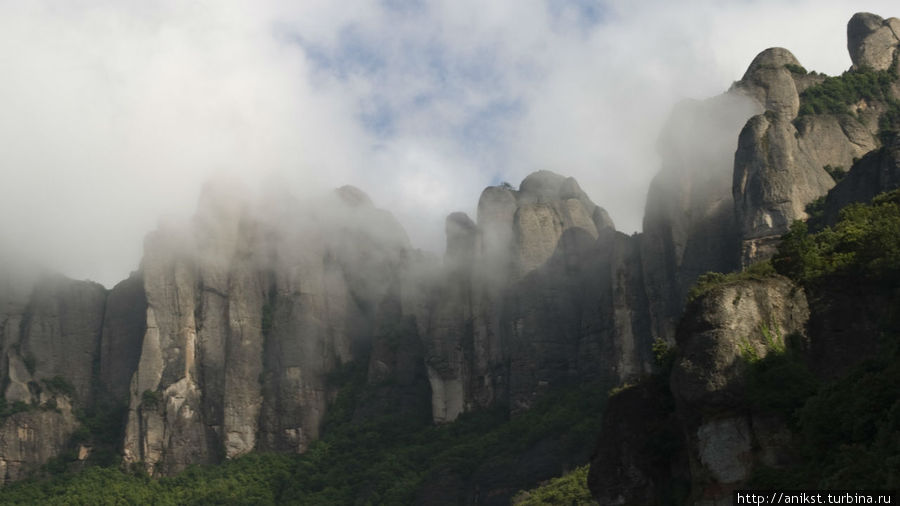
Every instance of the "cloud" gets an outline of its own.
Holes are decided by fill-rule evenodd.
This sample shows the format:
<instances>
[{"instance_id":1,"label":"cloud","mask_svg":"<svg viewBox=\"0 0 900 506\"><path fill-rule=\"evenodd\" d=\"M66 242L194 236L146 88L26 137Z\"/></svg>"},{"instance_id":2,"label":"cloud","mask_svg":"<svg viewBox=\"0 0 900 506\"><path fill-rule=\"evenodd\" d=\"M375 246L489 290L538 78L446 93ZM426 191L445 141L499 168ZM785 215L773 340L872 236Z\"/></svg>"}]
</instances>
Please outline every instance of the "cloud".
<instances>
[{"instance_id":1,"label":"cloud","mask_svg":"<svg viewBox=\"0 0 900 506\"><path fill-rule=\"evenodd\" d=\"M142 238L163 215L190 216L204 180L223 172L253 183L274 172L302 193L349 183L357 185L398 216L417 246L436 251L443 249L443 217L454 209L473 213L482 187L503 180L516 183L533 170L545 168L576 177L593 200L608 210L621 230L638 230L647 186L659 163L655 150L657 131L674 103L684 96L701 98L723 92L760 50L776 44L790 48L808 68L836 74L849 66L843 29L855 9L891 15L891 2L796 1L674 2L499 0L493 2L400 0L341 3L321 1L285 2L47 2L0 2L0 60L5 76L0 82L0 238L0 250L11 250L79 278L92 278L110 285L138 266Z\"/></svg>"}]
</instances>

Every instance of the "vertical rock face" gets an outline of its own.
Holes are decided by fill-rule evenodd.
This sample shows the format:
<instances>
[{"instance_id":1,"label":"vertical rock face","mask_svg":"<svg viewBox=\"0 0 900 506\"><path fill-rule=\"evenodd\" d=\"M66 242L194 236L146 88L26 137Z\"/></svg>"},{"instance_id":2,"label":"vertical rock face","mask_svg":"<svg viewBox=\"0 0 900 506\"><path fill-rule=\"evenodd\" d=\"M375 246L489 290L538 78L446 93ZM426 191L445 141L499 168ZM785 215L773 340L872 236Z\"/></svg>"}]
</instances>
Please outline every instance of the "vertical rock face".
<instances>
[{"instance_id":1,"label":"vertical rock face","mask_svg":"<svg viewBox=\"0 0 900 506\"><path fill-rule=\"evenodd\" d=\"M733 195L737 220L741 238L741 265L746 266L755 261L772 257L779 238L795 219L806 219L805 206L823 195L835 184L823 168L827 165L849 167L855 159L876 148L877 119L866 121L867 113L859 113L857 117L846 114L810 115L797 118L799 103L798 90L808 85L811 76L799 73L799 63L786 49L775 48L764 51L756 58L736 88L753 97L766 107L766 113L750 118L740 135L734 160Z\"/></svg>"},{"instance_id":2,"label":"vertical rock face","mask_svg":"<svg viewBox=\"0 0 900 506\"><path fill-rule=\"evenodd\" d=\"M147 302L142 279L139 275L134 274L127 279L119 283L109 292L103 324L99 361L99 377L101 393L117 403L127 402L129 398L129 383L140 359L141 342L146 329Z\"/></svg>"},{"instance_id":3,"label":"vertical rock face","mask_svg":"<svg viewBox=\"0 0 900 506\"><path fill-rule=\"evenodd\" d=\"M574 380L603 380L616 383L641 374L650 368L650 342L646 299L637 239L616 232L606 212L591 202L574 180L543 170L525 178L517 191L507 187L486 188L479 203L477 224L461 213L447 218L447 250L443 272L434 282L428 304L416 315L420 334L424 336L434 420L441 422L455 419L460 413L499 401L509 402L513 409L527 409L539 393Z\"/></svg>"},{"instance_id":4,"label":"vertical rock face","mask_svg":"<svg viewBox=\"0 0 900 506\"><path fill-rule=\"evenodd\" d=\"M803 290L785 278L774 277L761 280L731 282L716 287L689 304L677 333L677 349L670 379L658 378L626 390L611 398L600 441L592 465L588 483L595 497L607 504L658 504L661 497L687 494L684 485L691 483L687 504L710 505L730 500L732 490L744 485L758 465L779 469L790 455L791 437L786 421L775 414L759 413L747 408L745 390L751 357L761 358L778 351L788 337L805 343L810 312Z\"/></svg>"},{"instance_id":5,"label":"vertical rock face","mask_svg":"<svg viewBox=\"0 0 900 506\"><path fill-rule=\"evenodd\" d=\"M4 406L11 406L19 411L0 421L0 485L22 478L68 448L70 438L79 425L73 413L73 404L82 408L89 406L95 396L94 368L98 355L106 295L102 286L87 281L73 281L57 275L35 273L27 275L11 270L0 274L0 347L3 356L0 361L4 388Z\"/></svg>"},{"instance_id":6,"label":"vertical rock face","mask_svg":"<svg viewBox=\"0 0 900 506\"><path fill-rule=\"evenodd\" d=\"M242 199L241 188L211 187L204 194L194 221L188 229L163 228L147 238L141 272L146 299L146 327L137 368L131 381L129 415L125 443L126 462L143 462L151 472L171 474L192 463L217 461L254 450L301 451L315 438L330 395L325 376L339 365L354 359L370 337L377 308L397 279L409 246L404 232L390 215L374 208L366 195L348 186L323 200L307 205L284 195L269 198L265 207L253 207Z\"/></svg>"},{"instance_id":7,"label":"vertical rock face","mask_svg":"<svg viewBox=\"0 0 900 506\"><path fill-rule=\"evenodd\" d=\"M47 409L33 410L13 414L0 423L0 486L22 479L52 458L57 456L67 447L70 438L79 425L66 396L52 397L56 410Z\"/></svg>"},{"instance_id":8,"label":"vertical rock face","mask_svg":"<svg viewBox=\"0 0 900 506\"><path fill-rule=\"evenodd\" d=\"M848 50L855 68L870 68L874 70L887 70L895 62L900 44L900 19L894 18L884 19L874 14L868 13L857 13L849 20L847 28Z\"/></svg>"},{"instance_id":9,"label":"vertical rock face","mask_svg":"<svg viewBox=\"0 0 900 506\"><path fill-rule=\"evenodd\" d=\"M777 277L764 280L733 283L716 288L690 305L678 330L678 352L671 378L671 386L683 431L687 438L694 502L712 504L730 495L732 489L748 480L757 462L777 468L788 447L790 435L785 421L773 415L749 414L735 415L735 407L745 405L744 394L749 356L762 358L774 351L793 335L797 339L805 339L809 310L803 290L784 278Z\"/></svg>"},{"instance_id":10,"label":"vertical rock face","mask_svg":"<svg viewBox=\"0 0 900 506\"><path fill-rule=\"evenodd\" d=\"M19 326L19 338L10 357L11 365L6 397L10 401L20 400L30 403L36 399L37 391L28 383L61 376L74 387L76 397L84 404L91 403L94 358L97 353L104 314L106 294L102 285L88 282L77 282L58 276L46 276L36 284L30 297Z\"/></svg>"},{"instance_id":11,"label":"vertical rock face","mask_svg":"<svg viewBox=\"0 0 900 506\"><path fill-rule=\"evenodd\" d=\"M827 195L825 203L825 223L832 224L838 220L840 209L852 203L867 202L880 193L893 190L900 187L900 136L894 136L889 144L878 150L871 152L854 164L848 174Z\"/></svg>"},{"instance_id":12,"label":"vertical rock face","mask_svg":"<svg viewBox=\"0 0 900 506\"><path fill-rule=\"evenodd\" d=\"M653 335L670 342L674 340L675 325L682 310L686 293L698 275L711 270L727 272L737 268L738 237L732 193L733 166L737 135L748 118L762 109L760 104L738 92L733 91L705 101L684 101L674 109L660 136L659 149L663 166L652 182L648 194L640 246L646 289L650 302L650 317Z\"/></svg>"}]
</instances>

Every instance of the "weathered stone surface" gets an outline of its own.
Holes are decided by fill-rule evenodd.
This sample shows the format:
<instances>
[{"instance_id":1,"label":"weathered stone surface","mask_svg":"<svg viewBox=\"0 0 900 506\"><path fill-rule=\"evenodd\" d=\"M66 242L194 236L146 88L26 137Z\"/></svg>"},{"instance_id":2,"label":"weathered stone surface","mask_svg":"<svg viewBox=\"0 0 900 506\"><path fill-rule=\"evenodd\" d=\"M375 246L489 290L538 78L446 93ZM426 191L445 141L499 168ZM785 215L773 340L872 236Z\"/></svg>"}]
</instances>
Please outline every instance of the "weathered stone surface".
<instances>
[{"instance_id":1,"label":"weathered stone surface","mask_svg":"<svg viewBox=\"0 0 900 506\"><path fill-rule=\"evenodd\" d=\"M518 206L513 223L519 256L519 274L527 273L541 265L553 254L564 231L573 228L581 229L591 236L596 237L599 230L606 228L615 228L606 211L592 203L572 178L567 178L548 171L538 171L525 178L516 197Z\"/></svg>"},{"instance_id":2,"label":"weathered stone surface","mask_svg":"<svg viewBox=\"0 0 900 506\"><path fill-rule=\"evenodd\" d=\"M730 496L731 490L746 482L755 467L761 463L777 468L788 453L790 434L784 422L776 416L751 413L736 415L736 408L746 406L744 391L749 356L763 358L785 342L791 334L805 340L810 313L804 292L786 278L773 277L762 280L751 280L724 284L714 288L689 305L678 331L678 350L671 378L671 388L677 404L677 411L686 439L691 472L692 500L698 504L711 504Z\"/></svg>"},{"instance_id":3,"label":"weathered stone surface","mask_svg":"<svg viewBox=\"0 0 900 506\"><path fill-rule=\"evenodd\" d=\"M825 201L825 222L830 225L837 221L840 209L852 203L863 203L867 202L880 193L893 190L900 187L900 136L895 136L889 145L875 151L870 152L853 165L850 171L828 194Z\"/></svg>"},{"instance_id":4,"label":"weathered stone surface","mask_svg":"<svg viewBox=\"0 0 900 506\"><path fill-rule=\"evenodd\" d=\"M736 211L743 241L741 264L746 265L757 260L771 257L775 250L761 247L770 238L784 234L794 220L806 217L805 206L827 192L834 184L833 180L822 167L801 149L796 129L789 118L766 114L753 117L747 124L741 133L735 158L733 190Z\"/></svg>"},{"instance_id":5,"label":"weathered stone surface","mask_svg":"<svg viewBox=\"0 0 900 506\"><path fill-rule=\"evenodd\" d=\"M775 277L764 280L725 284L714 288L709 294L693 302L688 308L678 331L679 358L672 373L672 389L679 401L692 406L720 407L740 404L743 397L743 375L746 365L742 350L751 350L762 359L770 350L766 335L780 342L789 334L806 335L806 325L810 314L804 292L786 278Z\"/></svg>"},{"instance_id":6,"label":"weathered stone surface","mask_svg":"<svg viewBox=\"0 0 900 506\"><path fill-rule=\"evenodd\" d=\"M0 486L24 478L52 458L57 456L66 449L70 438L77 428L78 424L68 399L63 396L55 396L52 400L57 409L33 409L11 415L0 423Z\"/></svg>"},{"instance_id":7,"label":"weathered stone surface","mask_svg":"<svg viewBox=\"0 0 900 506\"><path fill-rule=\"evenodd\" d=\"M269 195L260 206L245 201L240 187L221 185L207 188L191 226L163 228L147 238L141 272L146 300L146 326L138 365L131 382L129 419L125 441L125 462L143 462L152 473L172 474L193 463L213 462L257 450L302 452L318 436L320 422L333 393L326 381L328 373L340 365L358 358L370 345L377 309L391 287L401 286L397 277L409 249L407 237L391 215L374 208L366 195L353 187L343 187L330 196L307 203L282 194Z\"/></svg>"},{"instance_id":8,"label":"weathered stone surface","mask_svg":"<svg viewBox=\"0 0 900 506\"><path fill-rule=\"evenodd\" d=\"M543 170L526 177L517 191L507 187L487 188L481 196L478 225L462 214L452 214L447 221L447 249L442 274L431 282L427 304L415 314L419 332L423 337L432 393L433 418L439 422L454 420L460 413L500 401L509 402L515 410L528 408L533 400L547 389L575 381L590 379L617 383L652 369L646 299L637 240L615 232L606 212L591 202L574 180Z\"/></svg>"},{"instance_id":9,"label":"weathered stone surface","mask_svg":"<svg viewBox=\"0 0 900 506\"><path fill-rule=\"evenodd\" d=\"M877 133L879 116L884 108L876 102L859 104L855 115L845 114L808 115L797 118L800 91L822 78L795 72L800 64L789 51L772 47L756 57L742 80L735 84L734 89L749 95L764 107L766 112L749 119L739 137L738 148L735 154L732 190L741 244L740 262L744 267L755 261L772 257L779 238L795 219L806 219L805 206L825 194L834 184L823 168L827 165L835 167L849 167L853 161L878 146Z\"/></svg>"},{"instance_id":10,"label":"weathered stone surface","mask_svg":"<svg viewBox=\"0 0 900 506\"><path fill-rule=\"evenodd\" d=\"M783 48L769 48L759 54L751 63L742 79L734 87L754 98L766 111L770 111L779 117L791 119L795 117L799 109L799 95L792 72L786 65L800 66L800 63L791 52Z\"/></svg>"},{"instance_id":11,"label":"weathered stone surface","mask_svg":"<svg viewBox=\"0 0 900 506\"><path fill-rule=\"evenodd\" d=\"M855 68L868 68L876 70L887 70L894 63L900 44L900 19L894 18L884 19L874 14L862 12L854 15L848 23L847 28L848 50Z\"/></svg>"},{"instance_id":12,"label":"weathered stone surface","mask_svg":"<svg viewBox=\"0 0 900 506\"><path fill-rule=\"evenodd\" d=\"M106 291L100 284L84 281L74 281L58 275L46 275L37 281L20 316L10 315L7 319L18 319L18 329L9 328L8 355L9 365L5 395L8 401L37 402L37 390L33 385L39 385L40 381L60 376L74 387L77 401L83 406L89 405L93 396L93 363L98 350L106 299Z\"/></svg>"}]
</instances>

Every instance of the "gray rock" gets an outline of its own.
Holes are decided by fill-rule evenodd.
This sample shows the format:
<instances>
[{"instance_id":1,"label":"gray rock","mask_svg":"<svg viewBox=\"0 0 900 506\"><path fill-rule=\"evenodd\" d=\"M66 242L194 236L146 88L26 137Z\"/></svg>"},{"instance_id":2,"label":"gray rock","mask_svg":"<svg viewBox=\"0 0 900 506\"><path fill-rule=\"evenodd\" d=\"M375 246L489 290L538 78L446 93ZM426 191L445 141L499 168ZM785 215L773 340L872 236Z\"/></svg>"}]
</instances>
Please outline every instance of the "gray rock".
<instances>
[{"instance_id":1,"label":"gray rock","mask_svg":"<svg viewBox=\"0 0 900 506\"><path fill-rule=\"evenodd\" d=\"M78 422L73 414L71 404L66 396L57 396L52 399L56 409L33 409L11 415L0 423L0 486L23 479L51 459L60 455L68 446L70 438L78 427Z\"/></svg>"},{"instance_id":2,"label":"gray rock","mask_svg":"<svg viewBox=\"0 0 900 506\"><path fill-rule=\"evenodd\" d=\"M743 242L742 249L742 266L772 256L775 250L763 246L771 243L769 239L777 237L786 232L793 220L806 218L805 206L825 193L835 184L827 172L802 149L796 129L790 120L774 115L765 114L753 117L746 125L739 138L735 159L733 189L736 212Z\"/></svg>"},{"instance_id":3,"label":"gray rock","mask_svg":"<svg viewBox=\"0 0 900 506\"><path fill-rule=\"evenodd\" d=\"M662 131L658 146L663 165L649 187L640 243L642 268L649 302L653 336L673 343L675 326L684 306L686 294L698 276L710 270L728 272L738 267L739 237L731 189L737 136L747 119L762 110L761 105L739 92L731 92L703 101L685 101L676 106Z\"/></svg>"},{"instance_id":4,"label":"gray rock","mask_svg":"<svg viewBox=\"0 0 900 506\"><path fill-rule=\"evenodd\" d=\"M799 109L799 95L793 73L786 65L800 66L800 62L787 50L783 48L770 48L760 53L751 63L742 80L735 84L735 88L754 98L766 111L770 111L779 117L791 119L795 117Z\"/></svg>"},{"instance_id":5,"label":"gray rock","mask_svg":"<svg viewBox=\"0 0 900 506\"><path fill-rule=\"evenodd\" d=\"M30 382L38 383L58 376L63 378L74 387L77 401L81 406L88 406L93 400L93 363L98 351L106 300L106 291L100 284L84 281L74 281L58 275L46 275L35 284L21 318L18 331L18 339L9 351L10 368L8 377L9 381L5 394L8 401L37 402L35 388L28 386Z\"/></svg>"},{"instance_id":6,"label":"gray rock","mask_svg":"<svg viewBox=\"0 0 900 506\"><path fill-rule=\"evenodd\" d=\"M143 281L136 273L119 283L110 291L107 300L100 346L99 369L99 388L102 395L109 396L110 400L116 403L129 402L129 385L132 375L137 368L143 335L146 331L147 302L143 287Z\"/></svg>"},{"instance_id":7,"label":"gray rock","mask_svg":"<svg viewBox=\"0 0 900 506\"><path fill-rule=\"evenodd\" d=\"M900 48L900 21L896 18L890 18L886 20L874 14L861 12L854 15L848 23L847 28L848 49L854 68L869 68L875 70L887 70L895 61L897 53Z\"/></svg>"},{"instance_id":8,"label":"gray rock","mask_svg":"<svg viewBox=\"0 0 900 506\"><path fill-rule=\"evenodd\" d=\"M826 224L831 225L837 222L840 210L851 203L866 203L880 193L893 190L900 187L900 136L895 136L890 144L880 149L870 152L853 165L850 171L828 194L825 201L825 209L824 216Z\"/></svg>"},{"instance_id":9,"label":"gray rock","mask_svg":"<svg viewBox=\"0 0 900 506\"><path fill-rule=\"evenodd\" d=\"M693 501L722 501L749 479L755 467L761 464L777 468L790 456L790 434L784 421L777 416L746 412L745 390L749 360L765 357L779 348L792 336L802 342L807 340L806 333L810 312L803 290L782 276L767 279L732 282L714 288L689 305L678 331L678 349L670 381L687 447L690 465Z\"/></svg>"},{"instance_id":10,"label":"gray rock","mask_svg":"<svg viewBox=\"0 0 900 506\"><path fill-rule=\"evenodd\" d=\"M373 207L369 198L356 188L344 187L326 197L306 203L276 192L257 205L244 201L242 188L215 184L204 191L196 216L188 227L164 227L147 238L141 272L146 303L146 330L130 389L130 406L124 448L126 463L143 462L151 473L174 474L188 465L233 458L253 450L302 452L318 437L321 420L335 393L326 376L341 364L357 359L370 345L379 304L399 281L409 246L405 233L390 214Z\"/></svg>"},{"instance_id":11,"label":"gray rock","mask_svg":"<svg viewBox=\"0 0 900 506\"><path fill-rule=\"evenodd\" d=\"M743 374L746 367L745 354L751 353L762 359L772 348L765 335L782 344L788 335L794 334L805 336L809 311L804 292L786 278L774 277L766 280L728 283L715 288L689 306L678 332L679 358L672 372L672 387L677 399L688 406L702 406L710 408L722 408L739 405L743 402Z\"/></svg>"}]
</instances>

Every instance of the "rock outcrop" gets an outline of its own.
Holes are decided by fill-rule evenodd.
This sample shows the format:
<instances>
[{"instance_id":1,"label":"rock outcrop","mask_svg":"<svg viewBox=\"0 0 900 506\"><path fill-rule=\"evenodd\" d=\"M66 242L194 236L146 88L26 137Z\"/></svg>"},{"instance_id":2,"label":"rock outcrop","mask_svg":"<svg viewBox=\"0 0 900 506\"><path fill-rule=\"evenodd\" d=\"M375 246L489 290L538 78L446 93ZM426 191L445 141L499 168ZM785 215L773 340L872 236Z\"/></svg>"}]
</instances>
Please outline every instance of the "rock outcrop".
<instances>
[{"instance_id":1,"label":"rock outcrop","mask_svg":"<svg viewBox=\"0 0 900 506\"><path fill-rule=\"evenodd\" d=\"M282 194L267 199L266 208L254 208L242 198L240 188L210 187L203 197L196 218L189 229L163 228L147 238L141 272L146 298L146 327L138 366L131 381L129 416L125 439L125 461L144 463L152 473L172 474L193 463L215 461L240 455L255 449L302 452L318 435L319 425L332 393L327 382L328 372L356 358L371 334L377 307L392 288L398 286L397 275L409 248L405 234L390 214L375 209L366 195L352 187L343 188L311 207Z\"/></svg>"},{"instance_id":2,"label":"rock outcrop","mask_svg":"<svg viewBox=\"0 0 900 506\"><path fill-rule=\"evenodd\" d=\"M852 203L866 203L880 193L893 190L900 187L900 136L894 136L888 145L867 154L851 167L849 172L828 194L825 200L824 211L824 219L826 224L834 224L838 219L840 210Z\"/></svg>"},{"instance_id":3,"label":"rock outcrop","mask_svg":"<svg viewBox=\"0 0 900 506\"><path fill-rule=\"evenodd\" d=\"M900 19L892 18L884 19L877 15L869 13L857 13L850 20L847 27L847 45L854 68L867 68L875 70L886 70L892 66L896 60L900 51Z\"/></svg>"},{"instance_id":4,"label":"rock outcrop","mask_svg":"<svg viewBox=\"0 0 900 506\"><path fill-rule=\"evenodd\" d=\"M244 188L221 183L208 186L190 224L165 223L147 237L141 268L109 292L99 285L52 276L24 280L0 272L0 372L6 403L19 403L0 424L0 481L15 480L66 448L79 423L72 413L102 402L128 404L123 459L158 475L174 474L192 464L213 463L254 451L302 452L318 437L323 418L338 392L330 376L348 366L365 373L369 395L352 415L360 420L393 412L448 423L465 412L501 404L516 412L529 409L540 395L560 386L591 381L611 386L636 381L657 368L650 348L655 339L678 344L679 356L670 380L673 397L641 387L624 391L612 402L597 472L592 470L592 485L608 503L651 503L676 489L689 471L696 503L718 498L745 481L758 462L775 467L788 438L783 419L768 414L735 412L744 386L747 353L760 358L771 350L774 337L805 336L809 311L802 291L781 278L722 285L692 304L677 329L690 286L706 271L728 272L769 257L792 220L806 218L805 207L835 186L824 166L853 167L826 199L826 219L833 219L838 208L899 185L897 140L881 148L880 118L892 103L889 97L862 100L842 113L802 114L802 92L823 82L824 76L806 73L789 50L774 48L761 52L728 93L705 101L686 101L676 107L658 143L663 165L649 189L643 233L629 236L616 231L610 217L583 192L576 181L548 171L531 173L517 189L505 184L483 190L475 219L457 212L446 219L447 248L442 261L412 249L400 224L355 187L344 187L325 197L301 200L276 189L253 201ZM849 48L856 68L887 70L898 57L897 21L860 13L848 24ZM684 448L656 461L640 443L674 424L684 433ZM820 368L845 366L817 347L811 352ZM841 341L840 321L822 317L822 333ZM491 487L491 470L478 470L473 481ZM435 495L457 485L453 477L435 484ZM894 82L884 94L900 99L900 84ZM545 446L564 462L558 441Z\"/></svg>"},{"instance_id":5,"label":"rock outcrop","mask_svg":"<svg viewBox=\"0 0 900 506\"><path fill-rule=\"evenodd\" d=\"M589 484L595 497L603 504L657 504L690 491L687 504L711 505L729 501L732 490L746 483L755 468L761 465L777 469L790 457L791 434L785 420L775 413L748 411L746 395L747 374L752 362L781 351L789 339L801 345L808 344L807 329L810 312L803 290L784 277L732 282L715 287L689 305L677 333L677 349L670 378L658 378L645 381L612 397L589 477Z\"/></svg>"},{"instance_id":6,"label":"rock outcrop","mask_svg":"<svg viewBox=\"0 0 900 506\"><path fill-rule=\"evenodd\" d=\"M62 451L68 448L71 436L80 425L74 416L68 397L61 395L48 395L44 394L44 406L13 414L0 422L0 486L13 481L17 481L26 477L52 458L59 456Z\"/></svg>"},{"instance_id":7,"label":"rock outcrop","mask_svg":"<svg viewBox=\"0 0 900 506\"><path fill-rule=\"evenodd\" d=\"M809 115L798 118L800 99L798 90L810 84L809 77L789 51L774 47L761 53L753 62L741 82L737 83L736 88L754 97L766 107L766 112L750 119L740 134L734 159L733 192L735 211L741 238L741 265L746 266L756 261L772 257L779 238L795 219L806 219L805 206L824 195L835 183L824 169L825 165L849 167L852 161L878 146L877 132L869 129L858 119L848 114Z\"/></svg>"},{"instance_id":8,"label":"rock outcrop","mask_svg":"<svg viewBox=\"0 0 900 506\"><path fill-rule=\"evenodd\" d=\"M760 359L786 345L787 340L805 341L809 309L803 290L784 278L777 277L764 280L730 283L715 288L689 306L678 332L678 351L671 377L671 387L687 446L692 486L692 498L695 504L715 504L747 480L758 462L777 469L786 452L790 437L785 421L774 415L759 413L741 413L736 408L746 405L745 388L750 361Z\"/></svg>"},{"instance_id":9,"label":"rock outcrop","mask_svg":"<svg viewBox=\"0 0 900 506\"><path fill-rule=\"evenodd\" d=\"M591 202L574 180L541 170L524 179L519 190L494 186L482 192L477 224L463 214L452 214L447 221L447 246L443 274L435 280L429 305L416 315L420 335L425 336L426 360L433 398L434 420L450 421L463 412L501 401L510 403L514 410L526 409L542 391L574 381L593 379L617 383L639 375L651 368L647 305L637 239L616 232L606 212Z\"/></svg>"},{"instance_id":10,"label":"rock outcrop","mask_svg":"<svg viewBox=\"0 0 900 506\"><path fill-rule=\"evenodd\" d=\"M733 91L705 101L684 101L674 109L660 137L659 148L663 166L650 185L640 241L642 266L650 308L653 336L674 342L674 330L688 291L698 276L708 271L728 272L738 267L739 233L735 218L732 194L733 166L737 135L748 118L762 110L759 102Z\"/></svg>"}]
</instances>

